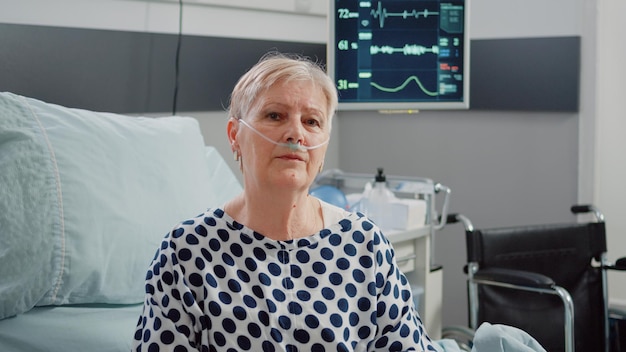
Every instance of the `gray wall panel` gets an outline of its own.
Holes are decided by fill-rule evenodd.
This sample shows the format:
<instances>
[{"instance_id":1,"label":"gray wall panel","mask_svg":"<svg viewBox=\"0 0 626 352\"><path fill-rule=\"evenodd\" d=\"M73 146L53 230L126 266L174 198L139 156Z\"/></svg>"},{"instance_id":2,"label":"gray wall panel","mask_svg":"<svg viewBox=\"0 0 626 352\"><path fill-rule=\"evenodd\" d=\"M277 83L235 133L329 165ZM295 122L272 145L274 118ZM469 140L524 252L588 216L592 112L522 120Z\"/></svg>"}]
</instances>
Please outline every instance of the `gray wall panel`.
<instances>
[{"instance_id":1,"label":"gray wall panel","mask_svg":"<svg viewBox=\"0 0 626 352\"><path fill-rule=\"evenodd\" d=\"M0 24L0 90L13 92L68 106L107 111L133 113L172 111L177 35L21 25ZM473 40L471 44L470 108L474 110L531 111L577 111L579 98L580 38L575 37ZM326 45L287 42L192 36L183 36L181 48L178 111L215 111L227 106L230 90L239 76L264 53L270 50L301 53L325 61Z\"/></svg>"},{"instance_id":2,"label":"gray wall panel","mask_svg":"<svg viewBox=\"0 0 626 352\"><path fill-rule=\"evenodd\" d=\"M579 111L580 54L580 37L557 37L555 38L529 38L473 40L471 44L470 81L470 108L476 110L539 111Z\"/></svg>"},{"instance_id":3,"label":"gray wall panel","mask_svg":"<svg viewBox=\"0 0 626 352\"><path fill-rule=\"evenodd\" d=\"M96 110L126 113L163 112L172 110L175 79L175 57L178 35L99 30L0 24L0 90L12 92L67 106ZM177 111L212 111L221 110L227 106L230 92L238 77L264 53L271 50L299 53L325 61L325 45L315 44L190 36L183 36L181 44L179 90Z\"/></svg>"}]
</instances>

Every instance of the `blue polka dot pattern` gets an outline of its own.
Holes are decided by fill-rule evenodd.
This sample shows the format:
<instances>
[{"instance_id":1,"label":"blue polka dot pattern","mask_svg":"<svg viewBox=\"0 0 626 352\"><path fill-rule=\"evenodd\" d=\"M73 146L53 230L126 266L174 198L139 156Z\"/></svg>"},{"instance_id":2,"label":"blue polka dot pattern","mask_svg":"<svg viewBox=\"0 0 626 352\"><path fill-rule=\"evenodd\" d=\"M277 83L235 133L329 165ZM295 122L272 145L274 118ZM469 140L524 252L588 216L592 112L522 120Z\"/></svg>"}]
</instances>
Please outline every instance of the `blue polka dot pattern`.
<instances>
[{"instance_id":1,"label":"blue polka dot pattern","mask_svg":"<svg viewBox=\"0 0 626 352\"><path fill-rule=\"evenodd\" d=\"M413 305L409 283L395 263L392 246L376 226L359 214L354 214L310 237L291 241L274 241L251 230L233 220L221 209L211 209L197 217L180 223L163 241L146 275L146 301L133 339L133 350L138 351L371 351L436 351Z\"/></svg>"}]
</instances>

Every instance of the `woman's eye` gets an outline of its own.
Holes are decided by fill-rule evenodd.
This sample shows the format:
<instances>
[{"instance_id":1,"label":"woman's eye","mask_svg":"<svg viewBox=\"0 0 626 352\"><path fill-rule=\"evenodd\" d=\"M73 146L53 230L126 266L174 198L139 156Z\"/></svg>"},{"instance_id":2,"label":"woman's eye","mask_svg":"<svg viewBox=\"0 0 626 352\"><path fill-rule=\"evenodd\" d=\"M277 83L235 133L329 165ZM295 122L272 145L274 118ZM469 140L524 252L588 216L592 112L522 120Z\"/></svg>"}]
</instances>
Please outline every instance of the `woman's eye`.
<instances>
[{"instance_id":1,"label":"woman's eye","mask_svg":"<svg viewBox=\"0 0 626 352\"><path fill-rule=\"evenodd\" d=\"M305 120L305 123L310 126L320 126L320 124L319 120L315 119L309 119Z\"/></svg>"},{"instance_id":2,"label":"woman's eye","mask_svg":"<svg viewBox=\"0 0 626 352\"><path fill-rule=\"evenodd\" d=\"M280 118L280 114L279 114L275 112L272 112L267 114L267 117L273 120L278 120Z\"/></svg>"}]
</instances>

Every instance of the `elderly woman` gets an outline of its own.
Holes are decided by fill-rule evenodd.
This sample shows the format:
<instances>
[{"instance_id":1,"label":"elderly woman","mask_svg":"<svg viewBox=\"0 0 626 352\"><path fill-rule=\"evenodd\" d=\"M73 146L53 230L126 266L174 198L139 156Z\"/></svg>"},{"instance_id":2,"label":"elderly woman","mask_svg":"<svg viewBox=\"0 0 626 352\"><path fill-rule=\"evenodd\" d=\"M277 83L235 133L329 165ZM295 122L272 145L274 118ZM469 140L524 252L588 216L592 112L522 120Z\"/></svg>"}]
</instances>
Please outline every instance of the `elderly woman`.
<instances>
[{"instance_id":1,"label":"elderly woman","mask_svg":"<svg viewBox=\"0 0 626 352\"><path fill-rule=\"evenodd\" d=\"M376 225L362 215L348 212L309 195L309 187L322 168L338 94L333 83L320 66L303 57L272 54L264 57L239 80L232 93L227 133L235 157L243 174L244 191L222 207L211 209L196 217L182 222L166 236L147 274L145 305L135 333L134 350L141 351L411 351L435 350L414 307L409 284L395 262L392 247Z\"/></svg>"}]
</instances>

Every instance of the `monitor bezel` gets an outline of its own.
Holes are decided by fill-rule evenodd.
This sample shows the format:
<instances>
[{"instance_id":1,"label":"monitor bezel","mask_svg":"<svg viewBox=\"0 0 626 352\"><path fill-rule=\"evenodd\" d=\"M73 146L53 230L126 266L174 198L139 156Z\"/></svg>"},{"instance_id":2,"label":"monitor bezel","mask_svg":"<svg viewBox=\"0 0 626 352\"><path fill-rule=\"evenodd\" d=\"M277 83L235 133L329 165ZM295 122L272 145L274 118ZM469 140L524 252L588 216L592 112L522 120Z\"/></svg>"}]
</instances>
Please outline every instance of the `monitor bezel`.
<instances>
[{"instance_id":1,"label":"monitor bezel","mask_svg":"<svg viewBox=\"0 0 626 352\"><path fill-rule=\"evenodd\" d=\"M422 110L465 110L470 108L470 51L469 0L459 0L464 2L463 15L464 19L463 30L463 93L460 101L355 101L346 102L341 100L341 91L339 91L339 102L337 110L371 110L378 111L382 113L413 113ZM328 32L327 55L327 72L336 85L336 54L335 47L337 46L336 19L337 11L336 4L337 0L329 0L328 19ZM351 0L358 3L364 0Z\"/></svg>"}]
</instances>

